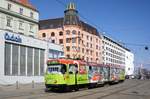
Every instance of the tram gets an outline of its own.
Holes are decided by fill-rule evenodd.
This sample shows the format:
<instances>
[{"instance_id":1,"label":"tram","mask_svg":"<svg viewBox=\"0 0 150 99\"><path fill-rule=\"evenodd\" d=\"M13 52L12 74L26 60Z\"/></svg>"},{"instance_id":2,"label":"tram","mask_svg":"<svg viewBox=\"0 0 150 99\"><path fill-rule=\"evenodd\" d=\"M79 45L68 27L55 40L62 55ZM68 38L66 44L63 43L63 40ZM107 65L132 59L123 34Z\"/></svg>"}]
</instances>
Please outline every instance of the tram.
<instances>
[{"instance_id":1,"label":"tram","mask_svg":"<svg viewBox=\"0 0 150 99\"><path fill-rule=\"evenodd\" d=\"M47 90L49 89L72 90L76 90L76 92L79 88L84 87L93 88L98 86L103 85L106 83L117 83L125 80L124 67L114 66L100 64L94 63L89 63L81 60L65 59L49 59L47 62L47 67L45 75L45 85Z\"/></svg>"}]
</instances>

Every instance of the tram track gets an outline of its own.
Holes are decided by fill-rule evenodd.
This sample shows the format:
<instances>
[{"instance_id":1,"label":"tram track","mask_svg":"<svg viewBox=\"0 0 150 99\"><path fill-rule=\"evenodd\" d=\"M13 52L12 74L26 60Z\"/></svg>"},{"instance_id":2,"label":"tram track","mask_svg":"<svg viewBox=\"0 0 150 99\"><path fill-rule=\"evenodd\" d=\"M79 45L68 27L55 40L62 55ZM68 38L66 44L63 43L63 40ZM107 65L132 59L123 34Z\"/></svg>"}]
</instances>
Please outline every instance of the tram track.
<instances>
[{"instance_id":1,"label":"tram track","mask_svg":"<svg viewBox=\"0 0 150 99\"><path fill-rule=\"evenodd\" d=\"M115 87L115 89L116 91L110 92L107 94L102 95L101 97L98 97L97 99L102 99L108 96L111 96L111 95L121 92L121 91L125 91L126 90L137 87L138 86L143 84L143 82L139 82L139 83L137 83L136 85L128 86L127 88L125 84L124 86L118 86L118 87ZM98 94L98 93L103 93L109 90L114 90L114 88L108 88L109 89L101 90L101 91L92 92L88 94L85 94L85 95L79 95L79 96L73 97L69 99L78 99L78 98L83 98L83 97L91 96L91 95ZM120 89L120 88L122 88ZM124 88L123 87L124 87ZM117 90L116 89L117 89Z\"/></svg>"},{"instance_id":2,"label":"tram track","mask_svg":"<svg viewBox=\"0 0 150 99\"><path fill-rule=\"evenodd\" d=\"M8 99L12 98L10 99L18 98L16 99L20 98L19 99L23 97L27 97L27 99L31 99L29 98L30 96L31 98L32 99L52 97L58 97L56 96L60 97L69 95L67 96L71 97L68 99L75 99L87 97L95 94L102 93L106 93L100 97L96 98L98 99L102 99L109 96L113 95L117 93L122 94L119 92L125 91L129 89L135 88L135 87L143 85L143 82L139 82L136 84L133 83L131 84L127 87L127 85L123 83L110 86L101 87L101 88L86 89L82 89L76 92L70 92L64 93L56 92L58 93L54 92L49 92L45 93L44 90L39 92L32 92L19 94L19 92L17 95L13 95L9 96L0 97L0 99ZM84 95L80 95L81 92ZM78 95L79 96L74 96L74 95ZM115 89L116 91L113 90ZM84 94L83 92L84 90Z\"/></svg>"}]
</instances>

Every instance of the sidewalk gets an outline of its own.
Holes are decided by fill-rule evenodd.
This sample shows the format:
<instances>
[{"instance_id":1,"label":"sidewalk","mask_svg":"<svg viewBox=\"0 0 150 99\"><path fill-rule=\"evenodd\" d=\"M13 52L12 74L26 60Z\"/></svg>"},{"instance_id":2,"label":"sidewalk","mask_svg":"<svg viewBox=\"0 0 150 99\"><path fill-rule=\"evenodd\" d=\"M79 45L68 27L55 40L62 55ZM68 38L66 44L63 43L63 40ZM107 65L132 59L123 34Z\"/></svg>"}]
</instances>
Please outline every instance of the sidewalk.
<instances>
[{"instance_id":1,"label":"sidewalk","mask_svg":"<svg viewBox=\"0 0 150 99\"><path fill-rule=\"evenodd\" d=\"M45 89L44 83L36 83L35 82L34 87L32 83L29 84L21 84L17 87L18 86L14 84L12 85L0 85L0 99L4 99L8 97L25 96L31 95L44 93L44 89Z\"/></svg>"},{"instance_id":2,"label":"sidewalk","mask_svg":"<svg viewBox=\"0 0 150 99\"><path fill-rule=\"evenodd\" d=\"M31 89L34 89L45 88L44 83L31 83L27 84L18 84L4 85L0 85L0 94L2 90L3 91L9 91L18 90L22 90L29 89L27 90Z\"/></svg>"}]
</instances>

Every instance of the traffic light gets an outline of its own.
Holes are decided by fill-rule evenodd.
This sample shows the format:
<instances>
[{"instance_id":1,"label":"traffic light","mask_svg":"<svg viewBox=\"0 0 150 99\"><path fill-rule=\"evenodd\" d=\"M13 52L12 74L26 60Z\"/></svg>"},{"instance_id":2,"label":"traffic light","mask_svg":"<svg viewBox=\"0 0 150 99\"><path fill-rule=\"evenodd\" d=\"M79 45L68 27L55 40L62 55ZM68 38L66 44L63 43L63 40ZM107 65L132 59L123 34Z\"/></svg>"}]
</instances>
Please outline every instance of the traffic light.
<instances>
[{"instance_id":1,"label":"traffic light","mask_svg":"<svg viewBox=\"0 0 150 99\"><path fill-rule=\"evenodd\" d=\"M146 45L145 48L145 50L148 50L149 49Z\"/></svg>"}]
</instances>

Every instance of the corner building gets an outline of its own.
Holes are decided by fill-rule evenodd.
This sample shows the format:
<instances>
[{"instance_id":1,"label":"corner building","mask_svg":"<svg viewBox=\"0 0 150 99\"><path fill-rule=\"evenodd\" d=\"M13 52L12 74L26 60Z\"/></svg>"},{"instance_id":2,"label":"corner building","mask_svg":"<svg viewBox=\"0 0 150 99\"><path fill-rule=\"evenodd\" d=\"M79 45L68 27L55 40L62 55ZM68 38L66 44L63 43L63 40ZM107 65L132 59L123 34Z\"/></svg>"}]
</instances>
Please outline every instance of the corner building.
<instances>
[{"instance_id":1,"label":"corner building","mask_svg":"<svg viewBox=\"0 0 150 99\"><path fill-rule=\"evenodd\" d=\"M59 44L63 45L64 49L64 53L67 58L80 58L88 62L93 62L102 63L101 46L102 42L101 37L98 32L97 29L79 19L78 12L76 9L75 5L72 3L70 3L64 12L64 17L60 18L53 19L41 20L39 23L40 29L38 35L39 38L45 40L51 41L53 43Z\"/></svg>"},{"instance_id":2,"label":"corner building","mask_svg":"<svg viewBox=\"0 0 150 99\"><path fill-rule=\"evenodd\" d=\"M5 84L5 85L9 84L13 84L17 81L20 83L31 83L34 79L34 82L41 82L45 81L43 76L47 65L46 64L47 58L50 57L55 58L59 56L57 55L63 54L62 47L62 46L54 44L38 39L37 38L39 15L38 11L27 1L29 0L0 0L0 84Z\"/></svg>"}]
</instances>

